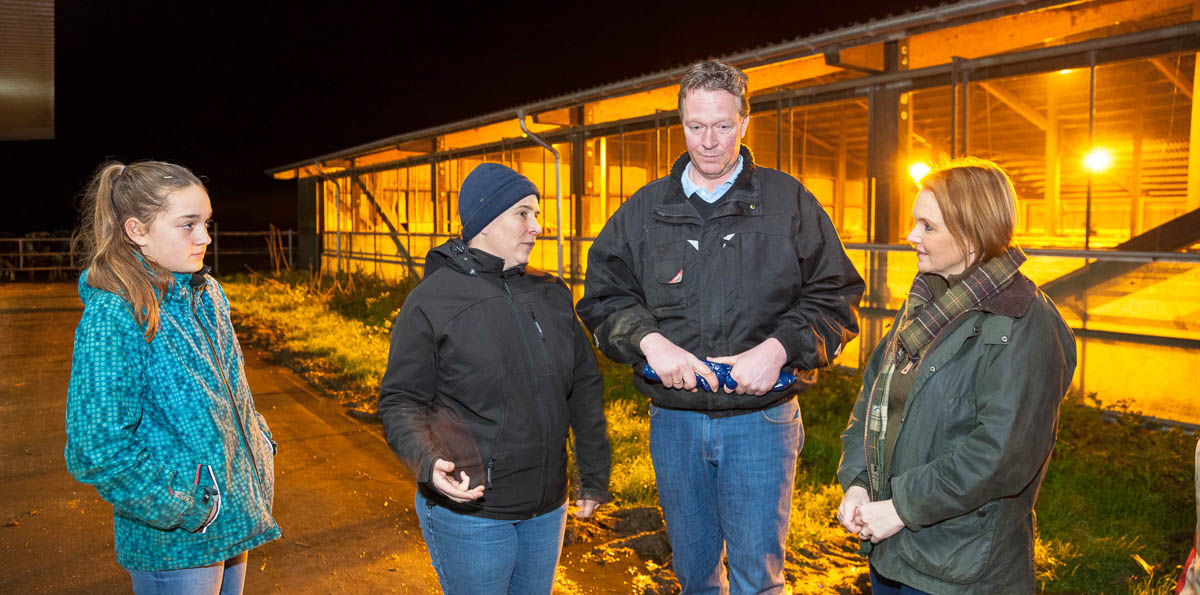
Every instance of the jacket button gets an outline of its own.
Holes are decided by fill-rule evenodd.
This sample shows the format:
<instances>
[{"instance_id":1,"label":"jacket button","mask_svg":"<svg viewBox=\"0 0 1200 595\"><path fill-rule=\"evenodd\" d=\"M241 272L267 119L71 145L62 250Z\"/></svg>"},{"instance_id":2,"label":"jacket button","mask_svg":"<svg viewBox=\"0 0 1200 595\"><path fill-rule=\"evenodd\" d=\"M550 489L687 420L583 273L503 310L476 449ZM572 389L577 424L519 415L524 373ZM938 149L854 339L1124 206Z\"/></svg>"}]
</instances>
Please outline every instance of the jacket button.
<instances>
[{"instance_id":1,"label":"jacket button","mask_svg":"<svg viewBox=\"0 0 1200 595\"><path fill-rule=\"evenodd\" d=\"M1002 343L1007 343L1008 341L1008 336L1001 336L1000 340L1001 340Z\"/></svg>"},{"instance_id":2,"label":"jacket button","mask_svg":"<svg viewBox=\"0 0 1200 595\"><path fill-rule=\"evenodd\" d=\"M936 372L936 366L932 366L928 369L931 373Z\"/></svg>"}]
</instances>

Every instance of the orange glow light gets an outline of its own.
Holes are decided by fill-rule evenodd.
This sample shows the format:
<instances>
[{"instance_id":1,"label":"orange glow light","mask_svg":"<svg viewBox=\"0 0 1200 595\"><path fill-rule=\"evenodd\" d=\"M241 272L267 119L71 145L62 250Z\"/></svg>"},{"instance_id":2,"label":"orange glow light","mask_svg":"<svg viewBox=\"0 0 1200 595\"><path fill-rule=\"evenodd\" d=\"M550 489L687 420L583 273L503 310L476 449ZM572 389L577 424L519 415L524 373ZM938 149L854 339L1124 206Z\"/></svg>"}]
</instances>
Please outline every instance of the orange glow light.
<instances>
[{"instance_id":1,"label":"orange glow light","mask_svg":"<svg viewBox=\"0 0 1200 595\"><path fill-rule=\"evenodd\" d=\"M927 164L922 162L913 162L910 166L908 170L909 173L915 183L920 184L921 179L931 171L931 167Z\"/></svg>"},{"instance_id":2,"label":"orange glow light","mask_svg":"<svg viewBox=\"0 0 1200 595\"><path fill-rule=\"evenodd\" d=\"M1100 147L1094 148L1085 155L1083 162L1084 167L1091 172L1098 173L1105 171L1110 168L1113 162L1113 157L1109 151Z\"/></svg>"}]
</instances>

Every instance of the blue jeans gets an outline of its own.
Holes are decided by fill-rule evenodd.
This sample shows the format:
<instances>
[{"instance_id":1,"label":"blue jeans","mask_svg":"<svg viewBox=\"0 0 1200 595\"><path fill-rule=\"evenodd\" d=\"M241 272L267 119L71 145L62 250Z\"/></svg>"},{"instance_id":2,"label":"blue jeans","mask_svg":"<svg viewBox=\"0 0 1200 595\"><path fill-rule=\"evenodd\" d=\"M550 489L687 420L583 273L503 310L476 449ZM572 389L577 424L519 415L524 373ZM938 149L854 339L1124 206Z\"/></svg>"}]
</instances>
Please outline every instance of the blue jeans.
<instances>
[{"instance_id":1,"label":"blue jeans","mask_svg":"<svg viewBox=\"0 0 1200 595\"><path fill-rule=\"evenodd\" d=\"M660 502L673 552L673 569L684 593L779 593L783 591L784 542L787 535L796 462L803 440L803 427L796 398L758 412L716 419L699 412L650 407L650 447ZM727 583L721 555L727 556L729 575Z\"/></svg>"},{"instance_id":2,"label":"blue jeans","mask_svg":"<svg viewBox=\"0 0 1200 595\"><path fill-rule=\"evenodd\" d=\"M567 505L565 501L557 510L525 520L498 520L455 513L440 506L430 506L418 489L415 499L415 507L428 551L445 595L472 594L551 594L556 569L563 542Z\"/></svg>"},{"instance_id":3,"label":"blue jeans","mask_svg":"<svg viewBox=\"0 0 1200 595\"><path fill-rule=\"evenodd\" d=\"M128 571L131 577L134 595L238 595L242 593L247 566L248 552L244 552L223 562L201 567L163 571Z\"/></svg>"},{"instance_id":4,"label":"blue jeans","mask_svg":"<svg viewBox=\"0 0 1200 595\"><path fill-rule=\"evenodd\" d=\"M882 576L875 571L874 567L869 565L870 571L870 579L873 595L929 595L925 592L892 580Z\"/></svg>"}]
</instances>

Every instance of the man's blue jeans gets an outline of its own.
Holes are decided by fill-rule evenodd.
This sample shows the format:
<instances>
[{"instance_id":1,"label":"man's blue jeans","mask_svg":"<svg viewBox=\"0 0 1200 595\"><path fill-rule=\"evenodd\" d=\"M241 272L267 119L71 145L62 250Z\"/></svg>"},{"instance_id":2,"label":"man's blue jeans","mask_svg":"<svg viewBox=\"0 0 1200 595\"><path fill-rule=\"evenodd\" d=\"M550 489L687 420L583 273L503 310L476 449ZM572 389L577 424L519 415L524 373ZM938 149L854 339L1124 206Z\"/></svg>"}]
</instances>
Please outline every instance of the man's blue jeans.
<instances>
[{"instance_id":1,"label":"man's blue jeans","mask_svg":"<svg viewBox=\"0 0 1200 595\"><path fill-rule=\"evenodd\" d=\"M715 419L699 412L650 407L650 447L660 500L673 552L673 568L684 593L775 593L783 591L784 542L787 534L796 461L803 441L803 427L796 398L759 412ZM722 554L727 553L729 572L728 583L722 565Z\"/></svg>"},{"instance_id":2,"label":"man's blue jeans","mask_svg":"<svg viewBox=\"0 0 1200 595\"><path fill-rule=\"evenodd\" d=\"M416 512L430 556L445 595L471 594L488 595L519 594L550 594L564 537L567 503L546 514L523 520L497 520L455 513L440 506L430 506L418 489L415 499Z\"/></svg>"},{"instance_id":3,"label":"man's blue jeans","mask_svg":"<svg viewBox=\"0 0 1200 595\"><path fill-rule=\"evenodd\" d=\"M128 571L131 577L134 595L238 595L242 593L246 572L248 553L244 552L224 562L201 567L163 571Z\"/></svg>"}]
</instances>

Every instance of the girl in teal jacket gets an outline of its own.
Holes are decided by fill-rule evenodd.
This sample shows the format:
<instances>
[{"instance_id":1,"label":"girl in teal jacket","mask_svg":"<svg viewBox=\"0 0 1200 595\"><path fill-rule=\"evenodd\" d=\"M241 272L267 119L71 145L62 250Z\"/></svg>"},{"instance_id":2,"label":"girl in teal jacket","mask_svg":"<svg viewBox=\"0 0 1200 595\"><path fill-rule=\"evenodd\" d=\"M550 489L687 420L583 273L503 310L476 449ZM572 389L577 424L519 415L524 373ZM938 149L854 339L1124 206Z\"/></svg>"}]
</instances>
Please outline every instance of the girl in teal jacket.
<instances>
[{"instance_id":1,"label":"girl in teal jacket","mask_svg":"<svg viewBox=\"0 0 1200 595\"><path fill-rule=\"evenodd\" d=\"M206 229L212 213L204 185L187 168L162 162L139 162L127 166L112 162L100 167L85 196L84 223L77 237L90 265L78 282L85 309L76 331L66 416L67 443L65 453L68 470L78 480L95 486L100 495L113 505L116 561L131 573L134 593L241 593L248 550L282 536L272 514L274 445L265 419L255 409L243 367L243 357L231 325L227 298L201 261L211 240Z\"/></svg>"}]
</instances>

